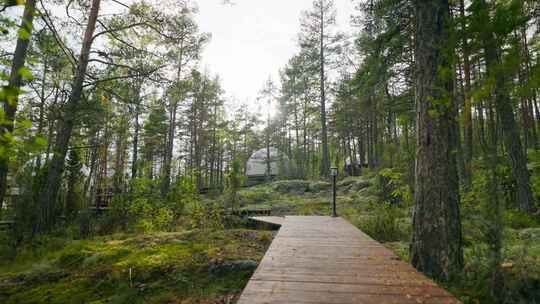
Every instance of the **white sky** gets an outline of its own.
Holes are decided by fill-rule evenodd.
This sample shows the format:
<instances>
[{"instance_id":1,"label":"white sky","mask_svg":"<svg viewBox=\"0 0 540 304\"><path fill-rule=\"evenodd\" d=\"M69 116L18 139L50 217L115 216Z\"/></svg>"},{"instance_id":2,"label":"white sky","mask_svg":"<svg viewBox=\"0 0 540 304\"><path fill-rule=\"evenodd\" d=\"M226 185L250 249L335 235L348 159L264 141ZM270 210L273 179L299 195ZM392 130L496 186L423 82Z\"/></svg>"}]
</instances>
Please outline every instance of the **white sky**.
<instances>
[{"instance_id":1,"label":"white sky","mask_svg":"<svg viewBox=\"0 0 540 304\"><path fill-rule=\"evenodd\" d=\"M219 74L226 94L235 98L242 102L253 103L264 82L271 76L277 85L279 71L298 50L297 41L297 36L300 29L300 21L301 12L312 7L312 0L233 0L235 6L223 5L223 0L198 0L199 12L196 18L201 30L212 34L212 39L205 49L202 58L201 66L208 69L214 74ZM348 31L350 16L353 12L353 5L350 0L335 0L337 11L337 28L342 31Z\"/></svg>"}]
</instances>

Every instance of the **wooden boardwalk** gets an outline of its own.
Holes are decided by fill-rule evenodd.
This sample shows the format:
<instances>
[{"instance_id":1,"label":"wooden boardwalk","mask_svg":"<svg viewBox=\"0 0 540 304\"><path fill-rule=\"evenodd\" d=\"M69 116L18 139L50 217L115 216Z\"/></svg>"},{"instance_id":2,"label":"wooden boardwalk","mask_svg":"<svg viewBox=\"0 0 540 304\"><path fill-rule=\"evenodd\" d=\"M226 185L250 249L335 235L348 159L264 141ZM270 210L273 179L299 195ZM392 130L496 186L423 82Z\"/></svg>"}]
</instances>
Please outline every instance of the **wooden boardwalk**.
<instances>
[{"instance_id":1,"label":"wooden boardwalk","mask_svg":"<svg viewBox=\"0 0 540 304\"><path fill-rule=\"evenodd\" d=\"M456 298L401 260L389 250L343 219L319 216L289 216L284 218L266 217L256 219L282 225L275 239L240 297L238 304L317 303L334 304L356 303L376 304L393 303L460 303Z\"/></svg>"}]
</instances>

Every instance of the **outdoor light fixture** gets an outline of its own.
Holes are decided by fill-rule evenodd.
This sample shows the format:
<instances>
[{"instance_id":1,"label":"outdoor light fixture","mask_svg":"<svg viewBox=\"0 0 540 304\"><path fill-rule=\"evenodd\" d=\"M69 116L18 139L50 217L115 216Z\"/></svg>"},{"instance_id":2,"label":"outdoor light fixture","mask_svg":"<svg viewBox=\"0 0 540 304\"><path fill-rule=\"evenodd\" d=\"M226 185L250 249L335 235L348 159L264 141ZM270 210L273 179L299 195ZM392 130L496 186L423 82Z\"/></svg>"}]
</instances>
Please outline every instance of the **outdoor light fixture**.
<instances>
[{"instance_id":1,"label":"outdoor light fixture","mask_svg":"<svg viewBox=\"0 0 540 304\"><path fill-rule=\"evenodd\" d=\"M336 181L338 174L338 169L337 167L333 167L329 169L332 177L333 183L333 191L332 210L332 217L337 217L336 206Z\"/></svg>"}]
</instances>

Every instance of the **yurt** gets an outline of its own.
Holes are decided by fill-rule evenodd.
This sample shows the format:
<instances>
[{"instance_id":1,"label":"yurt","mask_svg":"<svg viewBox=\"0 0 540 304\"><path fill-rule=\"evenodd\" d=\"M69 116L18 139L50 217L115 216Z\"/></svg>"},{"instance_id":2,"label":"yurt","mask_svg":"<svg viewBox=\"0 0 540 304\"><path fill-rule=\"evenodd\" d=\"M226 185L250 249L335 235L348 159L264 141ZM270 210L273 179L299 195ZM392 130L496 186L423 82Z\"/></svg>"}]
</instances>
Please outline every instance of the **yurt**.
<instances>
[{"instance_id":1,"label":"yurt","mask_svg":"<svg viewBox=\"0 0 540 304\"><path fill-rule=\"evenodd\" d=\"M248 184L257 181L264 181L267 176L267 149L263 148L254 152L249 159L246 166L246 173L248 180ZM279 175L285 173L282 171L286 168L288 160L286 156L281 154L279 150L274 147L270 147L269 151L270 156L269 160L270 164L270 170L269 174L271 178L273 178Z\"/></svg>"}]
</instances>

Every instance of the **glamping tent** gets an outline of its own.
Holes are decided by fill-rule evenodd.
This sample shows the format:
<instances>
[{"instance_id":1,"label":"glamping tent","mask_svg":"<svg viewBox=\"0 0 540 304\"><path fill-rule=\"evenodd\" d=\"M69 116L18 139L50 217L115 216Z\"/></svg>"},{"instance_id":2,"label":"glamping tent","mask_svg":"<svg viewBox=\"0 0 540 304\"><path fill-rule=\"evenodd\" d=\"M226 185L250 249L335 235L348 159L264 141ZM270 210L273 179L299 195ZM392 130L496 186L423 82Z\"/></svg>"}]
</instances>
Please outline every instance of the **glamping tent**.
<instances>
[{"instance_id":1,"label":"glamping tent","mask_svg":"<svg viewBox=\"0 0 540 304\"><path fill-rule=\"evenodd\" d=\"M267 149L263 148L254 152L249 159L246 166L246 174L248 178L248 183L251 183L255 181L262 181L266 179L267 173ZM270 170L269 174L271 178L273 178L279 175L284 173L283 170L286 169L288 160L286 156L281 154L277 148L271 147L269 151L270 152L270 156L269 160L270 164Z\"/></svg>"}]
</instances>

